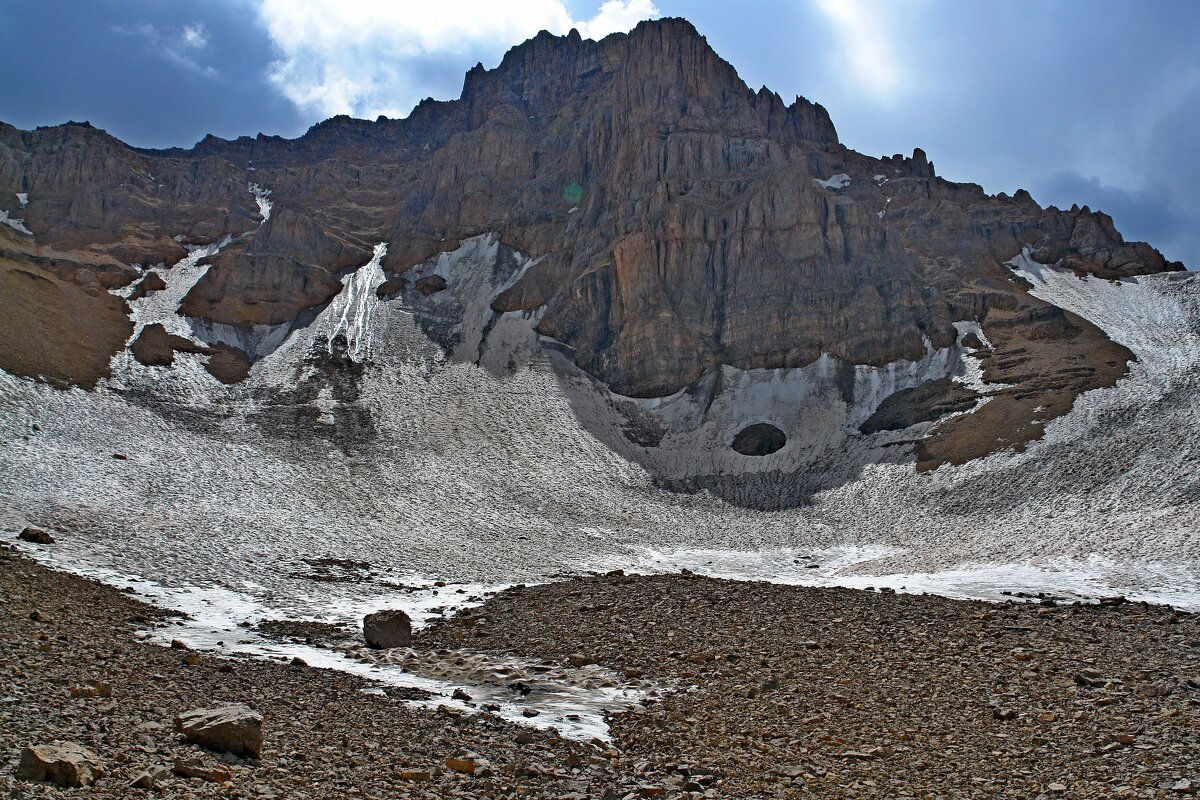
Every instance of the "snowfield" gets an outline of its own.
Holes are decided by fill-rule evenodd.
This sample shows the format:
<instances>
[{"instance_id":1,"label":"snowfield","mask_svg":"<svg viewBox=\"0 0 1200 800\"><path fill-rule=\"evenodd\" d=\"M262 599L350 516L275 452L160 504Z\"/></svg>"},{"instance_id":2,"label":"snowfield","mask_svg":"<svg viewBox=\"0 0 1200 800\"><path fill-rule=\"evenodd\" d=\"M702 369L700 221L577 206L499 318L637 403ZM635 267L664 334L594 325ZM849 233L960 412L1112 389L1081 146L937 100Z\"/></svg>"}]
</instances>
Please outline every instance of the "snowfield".
<instances>
[{"instance_id":1,"label":"snowfield","mask_svg":"<svg viewBox=\"0 0 1200 800\"><path fill-rule=\"evenodd\" d=\"M545 580L590 569L676 570L682 567L718 576L823 585L883 586L978 598L1018 591L1089 597L1119 593L1200 610L1200 439L1196 411L1200 390L1200 281L1191 274L1154 276L1116 283L1075 277L1019 257L1010 266L1033 284L1034 294L1092 320L1139 358L1115 388L1087 393L1022 454L1004 453L918 475L901 441L924 428L866 437L855 429L892 390L947 375L974 386L983 380L973 356L960 345L878 369L858 368L850 403L836 391L832 358L799 370L732 371L708 406L686 393L649 402L615 396L570 365L563 346L535 336L532 316L488 312L488 302L532 263L484 235L414 271L446 279L447 290L424 298L413 290L389 301L376 298L386 247L344 281L345 289L307 326L260 332L259 359L246 383L225 387L203 371L203 355L178 354L173 368L144 367L125 354L115 357L113 377L94 391L61 390L0 372L0 519L11 536L27 523L57 530L54 547L23 547L51 564L141 586L161 602L180 602L181 592L222 610L222 619L287 617L353 622L369 607L401 606L427 618L431 582L442 579L477 597L489 586ZM209 341L220 335L174 313L214 245L161 272L169 287L134 304L134 321ZM759 460L726 447L741 426L765 420L789 431L787 447ZM315 583L304 559L347 559L371 565L369 578ZM771 512L721 498L783 490L804 485L803 502ZM658 443L631 444L630 425Z\"/></svg>"}]
</instances>

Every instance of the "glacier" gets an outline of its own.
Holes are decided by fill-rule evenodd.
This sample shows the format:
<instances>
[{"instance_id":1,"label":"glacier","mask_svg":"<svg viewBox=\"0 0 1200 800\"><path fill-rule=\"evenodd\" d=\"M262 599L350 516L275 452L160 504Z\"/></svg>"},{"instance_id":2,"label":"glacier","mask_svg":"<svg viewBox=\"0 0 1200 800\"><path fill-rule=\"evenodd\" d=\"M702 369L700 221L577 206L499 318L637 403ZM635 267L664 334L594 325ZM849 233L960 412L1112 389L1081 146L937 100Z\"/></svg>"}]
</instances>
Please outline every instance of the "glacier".
<instances>
[{"instance_id":1,"label":"glacier","mask_svg":"<svg viewBox=\"0 0 1200 800\"><path fill-rule=\"evenodd\" d=\"M267 331L248 381L226 387L203 370L202 355L179 353L173 367L145 367L123 353L115 357L111 376L94 390L60 389L0 372L0 523L11 533L31 524L56 530L55 546L17 545L46 563L137 588L154 602L206 605L224 626L253 617L351 621L366 609L394 603L424 619L420 597L438 580L480 597L492 587L543 581L591 570L692 571L728 578L896 589L992 599L1039 592L1083 599L1118 594L1200 611L1200 436L1195 410L1200 391L1200 280L1188 272L1109 282L1038 264L1025 252L1009 264L1037 296L1091 320L1138 357L1116 386L1086 393L1029 448L918 474L903 444L936 423L866 437L856 428L889 393L934 377L952 377L976 389L988 388L963 336L979 327L962 321L957 343L910 362L854 369L851 393L839 391L832 357L797 370L721 370L719 391L645 400L617 396L574 366L565 347L534 332L537 313L490 311L490 302L535 262L483 234L411 271L412 279L438 274L447 288L426 297L412 289L380 299L386 247L344 278L342 291L307 324ZM131 303L137 329L151 322L203 343L220 333L178 315L178 304L223 243L217 241L171 267L155 266L168 288ZM812 486L807 502L768 511L729 501L702 481L713 474L775 486L813 470L835 478ZM301 575L304 558L350 559L371 564L385 579L315 584ZM769 421L789 432L786 447L760 459L732 452L728 441L744 424Z\"/></svg>"}]
</instances>

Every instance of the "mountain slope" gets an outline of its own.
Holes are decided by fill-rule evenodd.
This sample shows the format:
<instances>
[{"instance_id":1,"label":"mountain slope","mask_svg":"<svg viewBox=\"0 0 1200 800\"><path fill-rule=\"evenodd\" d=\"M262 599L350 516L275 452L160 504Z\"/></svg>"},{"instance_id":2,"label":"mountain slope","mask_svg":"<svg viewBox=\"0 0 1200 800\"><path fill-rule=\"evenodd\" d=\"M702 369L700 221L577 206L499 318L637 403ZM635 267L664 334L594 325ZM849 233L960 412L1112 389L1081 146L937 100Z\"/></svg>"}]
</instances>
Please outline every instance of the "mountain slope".
<instances>
[{"instance_id":1,"label":"mountain slope","mask_svg":"<svg viewBox=\"0 0 1200 800\"><path fill-rule=\"evenodd\" d=\"M343 282L383 244L381 299L420 311L427 335L461 359L460 342L437 334L481 314L479 357L497 322L518 316L606 390L625 399L691 397L699 410L648 419L635 403L615 402L622 437L609 445L642 464L679 461L653 452L665 433L694 435L688 450L724 450L738 432L723 426L779 422L800 396L813 408L853 408L841 422L879 431L945 420L916 438L918 467L963 462L1034 440L1084 392L1112 386L1127 372L1132 353L1085 319L1033 295L1005 264L1021 255L1105 280L1182 268L1143 243L1125 243L1107 216L1085 209L1042 209L1023 191L1010 198L939 178L923 152L875 159L844 148L823 108L799 97L790 107L769 91L752 92L687 21L667 18L597 42L543 34L511 50L495 70L471 69L459 101L421 103L406 120L327 120L299 139L206 139L190 150L143 151L79 123L29 132L0 128L0 206L21 226L0 226L0 274L8 301L37 313L7 316L0 366L14 373L91 387L111 373L111 358L126 349L159 363L195 351L221 380L234 381L344 293ZM175 301L185 323L171 334L139 324L131 336L120 296L150 293L147 268L181 262L194 247L207 247L198 276ZM486 292L464 298L431 263L483 235L493 235L505 254L477 268L510 270ZM740 419L738 375L776 369L820 374L821 391L752 406L760 419ZM739 454L732 472L770 472L808 436L793 423L781 434L797 444L776 457ZM866 419L890 395L897 423L881 426ZM974 386L955 381L975 359L983 372ZM608 413L592 409L583 424L604 429ZM860 377L886 374L887 395ZM792 456L784 475L815 463ZM676 469L659 466L661 478L674 486ZM31 343L52 343L31 359Z\"/></svg>"}]
</instances>

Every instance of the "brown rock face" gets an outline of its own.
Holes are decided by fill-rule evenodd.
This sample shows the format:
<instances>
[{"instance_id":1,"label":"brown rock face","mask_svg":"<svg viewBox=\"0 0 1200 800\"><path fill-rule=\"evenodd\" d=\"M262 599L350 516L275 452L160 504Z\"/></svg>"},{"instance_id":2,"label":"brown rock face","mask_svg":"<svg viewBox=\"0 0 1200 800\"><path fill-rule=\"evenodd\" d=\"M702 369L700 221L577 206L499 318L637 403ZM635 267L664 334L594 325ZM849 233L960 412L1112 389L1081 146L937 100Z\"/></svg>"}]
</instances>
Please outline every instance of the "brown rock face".
<instances>
[{"instance_id":1,"label":"brown rock face","mask_svg":"<svg viewBox=\"0 0 1200 800\"><path fill-rule=\"evenodd\" d=\"M660 397L690 385L721 364L747 369L805 366L825 352L851 364L880 365L954 343L956 320L978 320L999 354L1022 349L1028 359L1009 398L986 406L996 434L976 447L930 443L925 464L954 460L1030 433L1033 407L1061 414L1079 392L1114 382L1128 357L1094 327L1070 320L1027 294L1002 265L1028 244L1037 260L1108 278L1181 268L1144 243L1125 243L1107 216L1086 209L1042 209L1023 190L1012 197L940 179L923 151L875 159L843 147L824 108L799 97L790 106L765 89L753 93L686 20L662 19L598 42L544 33L508 52L497 69L468 71L460 100L423 102L404 120L327 119L299 139L208 137L191 150L138 151L84 124L25 132L0 125L0 198L26 192L30 203L19 211L33 235L5 234L1 276L40 310L0 321L0 367L90 386L130 331L119 299L86 293L91 281L127 282L134 277L123 264L179 260L189 244L232 239L180 305L183 314L237 328L289 322L341 291L341 274L369 261L374 243L388 243L382 298L404 289L407 269L480 233L499 232L503 244L540 259L492 304L495 311L538 311L537 331L571 345L575 363L620 394ZM246 375L249 358L213 355L223 381ZM273 211L263 222L248 188L252 182L272 191ZM42 285L27 263L54 255L63 267ZM16 337L49 345L29 355L8 344ZM1048 327L1058 326L1052 346L1028 345ZM1087 375L1070 365L1081 359L1093 367ZM423 294L440 288L424 277Z\"/></svg>"},{"instance_id":2,"label":"brown rock face","mask_svg":"<svg viewBox=\"0 0 1200 800\"><path fill-rule=\"evenodd\" d=\"M173 335L167 332L163 325L156 323L145 326L131 346L130 350L139 363L149 366L170 366L174 361L175 351L186 352L202 352L206 349L185 338Z\"/></svg>"},{"instance_id":3,"label":"brown rock face","mask_svg":"<svg viewBox=\"0 0 1200 800\"><path fill-rule=\"evenodd\" d=\"M249 356L237 348L221 342L210 345L200 345L186 338L170 334L162 324L154 323L144 327L130 347L130 351L138 362L147 366L171 366L174 362L176 352L199 353L209 356L204 366L208 372L224 384L239 383L248 376L251 365Z\"/></svg>"},{"instance_id":4,"label":"brown rock face","mask_svg":"<svg viewBox=\"0 0 1200 800\"><path fill-rule=\"evenodd\" d=\"M112 355L120 351L134 330L125 301L109 293L97 282L93 271L60 261L0 250L0 367L17 375L42 378L55 383L89 387L108 374Z\"/></svg>"}]
</instances>

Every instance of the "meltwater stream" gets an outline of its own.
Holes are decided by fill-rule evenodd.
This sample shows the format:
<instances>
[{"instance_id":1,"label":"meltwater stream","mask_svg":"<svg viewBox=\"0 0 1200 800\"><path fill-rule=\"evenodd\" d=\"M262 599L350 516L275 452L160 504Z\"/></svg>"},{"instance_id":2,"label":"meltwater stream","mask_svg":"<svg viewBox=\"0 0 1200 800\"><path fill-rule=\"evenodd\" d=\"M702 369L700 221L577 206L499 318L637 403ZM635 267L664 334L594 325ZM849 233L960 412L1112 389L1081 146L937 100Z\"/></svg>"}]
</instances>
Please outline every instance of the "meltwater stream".
<instances>
[{"instance_id":1,"label":"meltwater stream","mask_svg":"<svg viewBox=\"0 0 1200 800\"><path fill-rule=\"evenodd\" d=\"M217 586L167 585L133 575L102 569L73 558L68 549L20 544L17 550L49 567L88 577L127 592L147 603L183 614L136 634L149 642L167 647L177 640L193 649L231 656L245 656L290 662L297 657L311 668L336 670L368 679L376 685L363 691L381 693L388 687L419 690L409 704L434 708L446 706L471 714L485 711L517 724L558 731L564 737L582 740L609 738L604 714L629 708L659 691L643 684L634 684L599 666L569 667L552 662L488 655L465 650L418 651L407 648L377 651L363 646L357 634L363 616L381 609L403 609L419 630L431 621L480 606L488 596L509 587L505 585L452 584L406 575L404 587L349 596L314 595L305 608L273 608L248 594ZM341 628L346 632L324 646L261 633L258 626L274 621L313 622ZM458 690L466 691L470 702L454 696Z\"/></svg>"}]
</instances>

